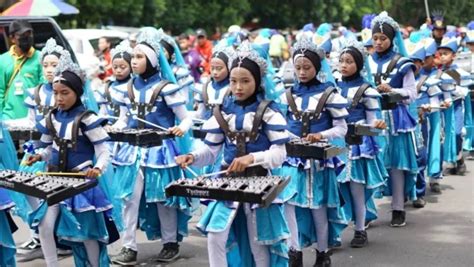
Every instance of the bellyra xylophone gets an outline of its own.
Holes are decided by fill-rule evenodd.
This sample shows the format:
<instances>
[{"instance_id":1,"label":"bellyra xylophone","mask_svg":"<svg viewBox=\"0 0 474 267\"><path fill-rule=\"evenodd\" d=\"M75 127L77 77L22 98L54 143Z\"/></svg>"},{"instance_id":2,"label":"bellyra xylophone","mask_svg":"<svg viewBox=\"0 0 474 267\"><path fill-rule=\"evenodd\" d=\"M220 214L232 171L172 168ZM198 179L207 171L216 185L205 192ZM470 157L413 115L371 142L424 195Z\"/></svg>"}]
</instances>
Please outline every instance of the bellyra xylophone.
<instances>
[{"instance_id":1,"label":"bellyra xylophone","mask_svg":"<svg viewBox=\"0 0 474 267\"><path fill-rule=\"evenodd\" d=\"M290 177L283 178L279 176L252 176L248 177L229 177L211 178L199 177L196 179L189 179L181 178L169 184L166 188L166 196L179 196L199 198L244 202L259 204L266 207L271 203L284 188L288 184Z\"/></svg>"},{"instance_id":2,"label":"bellyra xylophone","mask_svg":"<svg viewBox=\"0 0 474 267\"><path fill-rule=\"evenodd\" d=\"M348 130L345 139L347 144L352 145L358 144L362 144L362 137L365 136L377 136L381 134L383 130L370 126L371 125L358 124L350 123L352 124L348 124Z\"/></svg>"},{"instance_id":3,"label":"bellyra xylophone","mask_svg":"<svg viewBox=\"0 0 474 267\"><path fill-rule=\"evenodd\" d=\"M113 128L106 130L112 141L119 142L125 142L136 146L147 147L160 146L163 144L163 140L168 138L172 138L174 136L168 132L159 130L149 129L128 129L118 130Z\"/></svg>"},{"instance_id":4,"label":"bellyra xylophone","mask_svg":"<svg viewBox=\"0 0 474 267\"><path fill-rule=\"evenodd\" d=\"M40 140L41 136L41 133L37 131L35 127L20 126L16 126L14 127L9 127L8 130L10 133L12 140L16 141L23 140Z\"/></svg>"},{"instance_id":5,"label":"bellyra xylophone","mask_svg":"<svg viewBox=\"0 0 474 267\"><path fill-rule=\"evenodd\" d=\"M331 158L336 156L345 152L345 148L334 146L325 142L319 142L311 143L308 141L301 139L294 139L289 141L286 145L287 156L296 157L308 158L313 159L318 159L322 160Z\"/></svg>"},{"instance_id":6,"label":"bellyra xylophone","mask_svg":"<svg viewBox=\"0 0 474 267\"><path fill-rule=\"evenodd\" d=\"M398 93L392 92L388 93L381 93L382 98L381 101L381 109L384 110L389 110L394 109L396 108L398 103L403 100L408 99L408 97L405 97Z\"/></svg>"},{"instance_id":7,"label":"bellyra xylophone","mask_svg":"<svg viewBox=\"0 0 474 267\"><path fill-rule=\"evenodd\" d=\"M0 173L0 187L42 199L46 201L49 206L53 205L87 190L97 185L99 181L96 179L88 179L84 177L72 177L60 176L40 175L24 172L18 172L11 170L2 170Z\"/></svg>"},{"instance_id":8,"label":"bellyra xylophone","mask_svg":"<svg viewBox=\"0 0 474 267\"><path fill-rule=\"evenodd\" d=\"M107 129L107 132L111 139L111 141L122 142L128 143L132 145L144 147L161 146L164 139L171 138L173 137L173 135L165 131L150 129L126 129L120 130L111 128L113 129ZM42 134L35 129L37 128L30 127L13 127L8 129L13 140L40 140Z\"/></svg>"}]
</instances>

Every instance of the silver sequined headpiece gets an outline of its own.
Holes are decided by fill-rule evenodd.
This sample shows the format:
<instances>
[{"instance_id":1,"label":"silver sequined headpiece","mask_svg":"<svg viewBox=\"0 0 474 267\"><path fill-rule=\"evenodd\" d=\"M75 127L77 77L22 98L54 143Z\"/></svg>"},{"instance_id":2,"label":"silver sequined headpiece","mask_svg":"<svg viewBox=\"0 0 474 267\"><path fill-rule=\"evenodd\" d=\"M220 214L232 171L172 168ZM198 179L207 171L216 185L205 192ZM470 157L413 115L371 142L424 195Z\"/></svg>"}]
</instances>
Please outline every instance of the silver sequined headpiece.
<instances>
[{"instance_id":1,"label":"silver sequined headpiece","mask_svg":"<svg viewBox=\"0 0 474 267\"><path fill-rule=\"evenodd\" d=\"M307 51L310 51L317 54L322 61L325 57L325 51L314 43L308 35L303 34L299 40L295 43L291 49L292 57L294 57L296 53L297 54L304 54L306 50Z\"/></svg>"},{"instance_id":2,"label":"silver sequined headpiece","mask_svg":"<svg viewBox=\"0 0 474 267\"><path fill-rule=\"evenodd\" d=\"M367 53L365 48L362 43L361 43L354 39L347 39L342 45L342 47L339 52L338 58L339 58L345 53L352 48L354 48L361 53L362 57L363 57L364 63L362 68L360 71L361 76L366 76L368 71L368 64L364 64L366 63L368 53Z\"/></svg>"},{"instance_id":3,"label":"silver sequined headpiece","mask_svg":"<svg viewBox=\"0 0 474 267\"><path fill-rule=\"evenodd\" d=\"M157 41L163 40L169 44L173 46L176 44L175 39L170 36L164 32L162 28L158 29L157 32L159 40Z\"/></svg>"},{"instance_id":4,"label":"silver sequined headpiece","mask_svg":"<svg viewBox=\"0 0 474 267\"><path fill-rule=\"evenodd\" d=\"M342 47L339 52L339 57L348 50L352 47L356 49L364 56L366 56L366 53L364 47L361 43L354 39L346 39L346 40L342 45Z\"/></svg>"},{"instance_id":5,"label":"silver sequined headpiece","mask_svg":"<svg viewBox=\"0 0 474 267\"><path fill-rule=\"evenodd\" d=\"M229 58L229 69L233 68L232 67L232 63L236 60L239 68L242 63L242 61L246 58L254 62L259 66L260 70L260 74L262 78L262 84L264 80L263 77L265 76L267 69L267 64L265 59L261 56L259 54L252 46L249 41L245 41L241 43L232 57L233 58Z\"/></svg>"},{"instance_id":6,"label":"silver sequined headpiece","mask_svg":"<svg viewBox=\"0 0 474 267\"><path fill-rule=\"evenodd\" d=\"M113 48L110 53L111 53L111 58L113 59L116 55L120 54L122 58L124 53L128 53L130 56L133 52L133 50L130 46L126 41L122 41L122 42Z\"/></svg>"},{"instance_id":7,"label":"silver sequined headpiece","mask_svg":"<svg viewBox=\"0 0 474 267\"><path fill-rule=\"evenodd\" d=\"M235 57L235 53L236 53L235 49L231 46L227 45L226 42L222 41L224 42L220 42L213 48L212 53L213 57L216 57L221 53L225 54L229 60L229 61Z\"/></svg>"},{"instance_id":8,"label":"silver sequined headpiece","mask_svg":"<svg viewBox=\"0 0 474 267\"><path fill-rule=\"evenodd\" d=\"M388 12L384 11L382 12L372 20L371 24L371 28L374 28L375 25L379 25L380 28L382 33L383 33L383 24L386 23L390 25L395 31L399 31L400 28L399 25L392 17L388 16Z\"/></svg>"},{"instance_id":9,"label":"silver sequined headpiece","mask_svg":"<svg viewBox=\"0 0 474 267\"><path fill-rule=\"evenodd\" d=\"M83 80L84 80L84 78L83 73L78 64L74 63L70 54L66 49L62 53L61 58L56 69L56 76L59 76L62 72L67 71L73 72L75 74Z\"/></svg>"},{"instance_id":10,"label":"silver sequined headpiece","mask_svg":"<svg viewBox=\"0 0 474 267\"><path fill-rule=\"evenodd\" d=\"M55 53L59 54L61 55L64 50L64 49L62 46L58 45L55 39L53 38L49 38L41 51L40 57L42 61L46 55L49 55Z\"/></svg>"},{"instance_id":11,"label":"silver sequined headpiece","mask_svg":"<svg viewBox=\"0 0 474 267\"><path fill-rule=\"evenodd\" d=\"M159 42L160 40L160 36L159 32L156 28L150 27L143 27L138 34L137 38L137 42L138 44L143 43L145 43L152 47L152 48L158 56L160 50L160 46Z\"/></svg>"}]
</instances>

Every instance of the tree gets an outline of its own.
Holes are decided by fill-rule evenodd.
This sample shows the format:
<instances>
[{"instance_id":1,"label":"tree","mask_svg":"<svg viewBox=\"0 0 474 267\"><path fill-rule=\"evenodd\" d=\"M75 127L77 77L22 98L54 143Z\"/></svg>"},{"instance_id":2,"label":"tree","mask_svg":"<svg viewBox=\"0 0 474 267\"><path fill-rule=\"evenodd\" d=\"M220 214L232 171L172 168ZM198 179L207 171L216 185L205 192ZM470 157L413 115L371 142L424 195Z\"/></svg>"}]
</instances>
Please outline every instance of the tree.
<instances>
[{"instance_id":1,"label":"tree","mask_svg":"<svg viewBox=\"0 0 474 267\"><path fill-rule=\"evenodd\" d=\"M233 24L240 25L245 22L257 21L259 27L265 27L281 29L286 28L301 28L304 24L312 22L317 25L324 22L337 23L360 29L362 15L370 13L379 13L385 9L402 25L420 26L425 20L424 1L406 0L402 1L386 0L294 0L290 1L276 0L138 0L103 0L99 2L91 0L69 0L68 2L79 8L80 14L73 16L59 16L58 20L62 26L85 28L96 28L102 25L114 25L139 27L146 26L162 27L176 35L189 29L204 28L210 33L214 32L216 28L224 29ZM467 23L468 16L467 11L474 10L474 1L460 0L429 0L430 10L444 10L447 24Z\"/></svg>"}]
</instances>

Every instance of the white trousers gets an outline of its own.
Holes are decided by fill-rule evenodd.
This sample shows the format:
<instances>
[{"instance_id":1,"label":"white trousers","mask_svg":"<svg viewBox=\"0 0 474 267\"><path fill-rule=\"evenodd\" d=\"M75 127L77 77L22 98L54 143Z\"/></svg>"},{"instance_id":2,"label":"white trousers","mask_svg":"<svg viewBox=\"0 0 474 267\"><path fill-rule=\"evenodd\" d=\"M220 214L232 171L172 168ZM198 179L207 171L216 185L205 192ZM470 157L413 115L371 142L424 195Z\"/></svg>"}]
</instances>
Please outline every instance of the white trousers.
<instances>
[{"instance_id":1,"label":"white trousers","mask_svg":"<svg viewBox=\"0 0 474 267\"><path fill-rule=\"evenodd\" d=\"M143 169L140 169L137 175L134 189L131 196L125 203L123 213L123 218L125 229L122 235L122 245L127 248L137 251L136 232L138 221L138 214L141 198L144 188L144 180ZM177 242L177 209L172 207L168 207L158 202L157 207L160 222L162 239L161 239L163 244Z\"/></svg>"},{"instance_id":2,"label":"white trousers","mask_svg":"<svg viewBox=\"0 0 474 267\"><path fill-rule=\"evenodd\" d=\"M256 211L250 209L250 204L243 204L244 210L246 217L248 236L250 243L250 247L257 267L270 267L270 254L268 246L257 243L256 216ZM226 254L226 245L228 238L232 222L224 231L220 232L208 232L208 251L210 266L213 267L217 267L228 266Z\"/></svg>"},{"instance_id":3,"label":"white trousers","mask_svg":"<svg viewBox=\"0 0 474 267\"><path fill-rule=\"evenodd\" d=\"M26 198L32 210L36 210L39 206L40 200L37 198L30 196L26 196ZM32 229L30 229L30 237L32 238L39 239L39 235Z\"/></svg>"},{"instance_id":4,"label":"white trousers","mask_svg":"<svg viewBox=\"0 0 474 267\"><path fill-rule=\"evenodd\" d=\"M44 218L39 225L39 236L42 250L44 255L44 259L48 267L59 267L55 240L54 237L54 230L57 218L59 214L59 205L53 205L48 208ZM84 243L87 254L88 259L90 266L95 267L99 267L99 246L98 241L94 240L86 240L82 243Z\"/></svg>"},{"instance_id":5,"label":"white trousers","mask_svg":"<svg viewBox=\"0 0 474 267\"><path fill-rule=\"evenodd\" d=\"M397 169L391 169L390 172L391 179L392 193L392 210L402 211L404 210L405 194L405 175L403 170Z\"/></svg>"},{"instance_id":6,"label":"white trousers","mask_svg":"<svg viewBox=\"0 0 474 267\"><path fill-rule=\"evenodd\" d=\"M289 244L289 248L292 249L299 251L301 250L300 248L298 236L298 229L296 216L295 211L295 206L287 203L284 205L284 209L285 219L286 219L290 234Z\"/></svg>"}]
</instances>

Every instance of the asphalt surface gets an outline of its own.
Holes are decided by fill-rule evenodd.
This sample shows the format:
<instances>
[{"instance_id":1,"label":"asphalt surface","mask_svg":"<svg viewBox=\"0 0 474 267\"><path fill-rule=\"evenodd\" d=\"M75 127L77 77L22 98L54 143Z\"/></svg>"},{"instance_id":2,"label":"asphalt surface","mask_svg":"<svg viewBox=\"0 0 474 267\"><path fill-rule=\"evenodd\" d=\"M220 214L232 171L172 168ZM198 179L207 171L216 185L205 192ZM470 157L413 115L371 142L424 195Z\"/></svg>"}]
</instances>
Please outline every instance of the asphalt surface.
<instances>
[{"instance_id":1,"label":"asphalt surface","mask_svg":"<svg viewBox=\"0 0 474 267\"><path fill-rule=\"evenodd\" d=\"M474 266L474 161L467 161L468 168L471 172L463 176L447 176L442 182L442 194L438 195L431 194L428 189L426 198L427 202L426 208L418 209L413 208L409 202L406 206L407 214L407 226L402 228L390 228L389 223L391 218L389 197L378 201L379 218L368 231L369 243L367 247L358 249L350 248L349 244L353 234L351 226L344 232L342 247L334 250L332 258L333 266L375 266L379 267L406 266L428 267L443 266L461 267L466 266ZM181 267L208 266L206 239L193 227L200 214L196 214L190 226L191 234L181 246L181 257L173 263L167 265L150 262L150 258L157 255L161 248L160 242L148 242L142 232L138 232L139 254L139 262L141 266L158 266ZM16 241L19 245L28 238L28 230L23 223L17 220L20 229L14 236ZM304 266L312 266L315 259L315 251L309 248L304 250ZM19 267L38 267L46 266L42 258L27 262L18 262ZM116 254L120 249L120 241L109 246L109 254ZM65 267L74 266L72 257L61 259L60 265ZM18 257L19 261L25 257ZM35 257L34 253L28 256Z\"/></svg>"}]
</instances>

